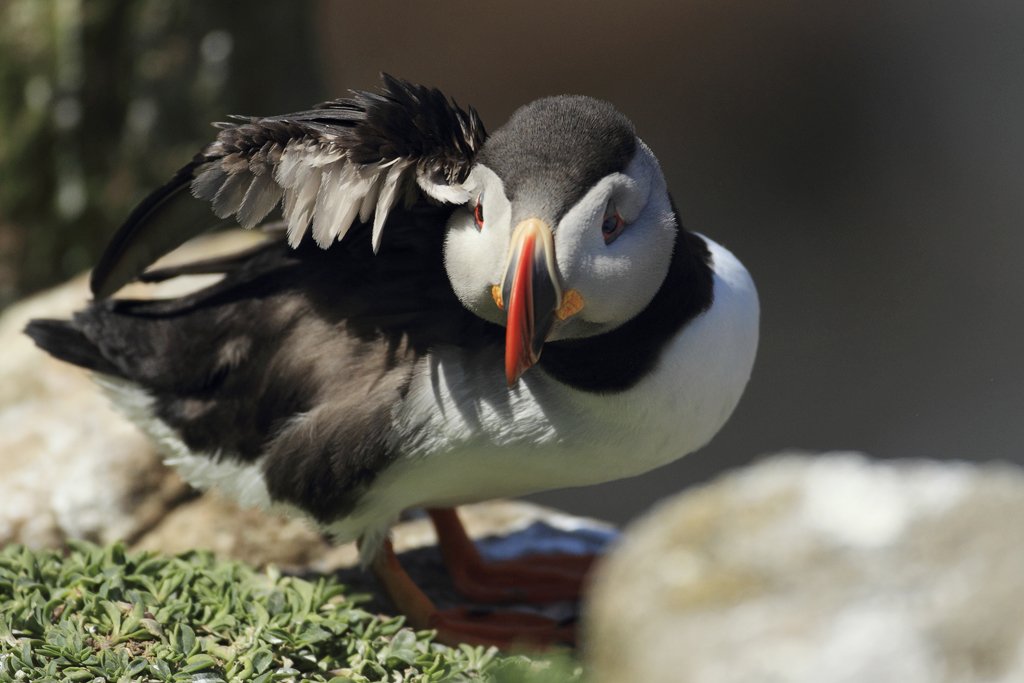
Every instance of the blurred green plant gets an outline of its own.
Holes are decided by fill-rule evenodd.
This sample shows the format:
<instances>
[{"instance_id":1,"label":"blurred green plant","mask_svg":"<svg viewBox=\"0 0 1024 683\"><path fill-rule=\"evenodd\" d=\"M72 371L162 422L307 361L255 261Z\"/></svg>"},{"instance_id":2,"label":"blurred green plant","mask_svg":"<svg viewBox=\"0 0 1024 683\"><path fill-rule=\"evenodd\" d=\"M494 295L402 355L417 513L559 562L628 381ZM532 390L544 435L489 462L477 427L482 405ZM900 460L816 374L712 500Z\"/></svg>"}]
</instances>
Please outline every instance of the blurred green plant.
<instances>
[{"instance_id":1,"label":"blurred green plant","mask_svg":"<svg viewBox=\"0 0 1024 683\"><path fill-rule=\"evenodd\" d=\"M86 269L135 202L166 179L212 137L208 123L232 113L258 114L303 108L328 96L322 89L313 20L314 0L257 4L235 0L212 3L188 3L171 0L0 0L0 305Z\"/></svg>"},{"instance_id":2,"label":"blurred green plant","mask_svg":"<svg viewBox=\"0 0 1024 683\"><path fill-rule=\"evenodd\" d=\"M102 548L79 542L65 554L13 546L0 552L0 681L204 681L328 681L332 683L380 681L476 681L554 683L581 681L580 666L567 657L532 659L523 655L500 656L495 648L463 646L452 648L433 642L431 632L405 629L402 618L374 615L360 608L361 596L347 595L343 586L330 578L305 579L283 575L271 568L261 574L237 562L215 560L209 553L195 552L177 556L125 552L121 544Z\"/></svg>"}]
</instances>

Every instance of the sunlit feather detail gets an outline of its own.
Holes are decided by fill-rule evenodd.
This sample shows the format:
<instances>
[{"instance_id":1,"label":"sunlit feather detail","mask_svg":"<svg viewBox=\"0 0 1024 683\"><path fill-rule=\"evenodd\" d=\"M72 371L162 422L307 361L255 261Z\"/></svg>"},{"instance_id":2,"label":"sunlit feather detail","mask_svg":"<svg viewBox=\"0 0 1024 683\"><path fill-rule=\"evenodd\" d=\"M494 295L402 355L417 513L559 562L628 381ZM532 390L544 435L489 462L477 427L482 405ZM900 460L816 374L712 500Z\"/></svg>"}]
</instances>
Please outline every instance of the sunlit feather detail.
<instances>
[{"instance_id":1,"label":"sunlit feather detail","mask_svg":"<svg viewBox=\"0 0 1024 683\"><path fill-rule=\"evenodd\" d=\"M337 162L322 168L319 189L316 195L312 218L313 222L312 232L313 240L322 248L327 248L334 239L335 232L346 197L337 188L345 171L344 162Z\"/></svg>"},{"instance_id":2,"label":"sunlit feather detail","mask_svg":"<svg viewBox=\"0 0 1024 683\"><path fill-rule=\"evenodd\" d=\"M213 210L215 215L220 218L227 218L237 212L244 198L252 176L247 172L230 173L217 191L213 199Z\"/></svg>"},{"instance_id":3,"label":"sunlit feather detail","mask_svg":"<svg viewBox=\"0 0 1024 683\"><path fill-rule=\"evenodd\" d=\"M274 170L274 176L277 182L287 190L296 188L299 183L299 175L306 172L310 166L308 159L312 145L307 145L293 142L286 146L279 163Z\"/></svg>"},{"instance_id":4,"label":"sunlit feather detail","mask_svg":"<svg viewBox=\"0 0 1024 683\"><path fill-rule=\"evenodd\" d=\"M400 160L392 163L383 182L376 208L371 239L371 243L375 254L379 249L382 237L384 224L401 188L403 175L411 162Z\"/></svg>"},{"instance_id":5,"label":"sunlit feather detail","mask_svg":"<svg viewBox=\"0 0 1024 683\"><path fill-rule=\"evenodd\" d=\"M246 228L252 228L259 224L278 203L282 195L283 191L270 174L266 173L261 173L254 178L246 192L237 213L239 224Z\"/></svg>"},{"instance_id":6,"label":"sunlit feather detail","mask_svg":"<svg viewBox=\"0 0 1024 683\"><path fill-rule=\"evenodd\" d=\"M194 197L208 201L212 201L223 184L227 176L226 172L218 162L212 162L200 168L192 182L190 189Z\"/></svg>"},{"instance_id":7,"label":"sunlit feather detail","mask_svg":"<svg viewBox=\"0 0 1024 683\"><path fill-rule=\"evenodd\" d=\"M295 185L288 190L290 197L286 194L286 210L285 217L288 222L287 236L289 244L294 247L299 244L313 216L314 207L321 184L321 170L310 166L302 166L297 169L295 180Z\"/></svg>"},{"instance_id":8,"label":"sunlit feather detail","mask_svg":"<svg viewBox=\"0 0 1024 683\"><path fill-rule=\"evenodd\" d=\"M366 193L367 188L361 177L358 166L348 164L341 170L340 177L335 187L328 191L336 193L338 197L330 233L332 240L341 240L349 230L358 213L362 200Z\"/></svg>"},{"instance_id":9,"label":"sunlit feather detail","mask_svg":"<svg viewBox=\"0 0 1024 683\"><path fill-rule=\"evenodd\" d=\"M359 167L343 162L336 162L323 169L313 215L313 238L320 247L327 248L333 241L342 239L351 226L359 211L362 202L369 189L370 184L366 176Z\"/></svg>"},{"instance_id":10,"label":"sunlit feather detail","mask_svg":"<svg viewBox=\"0 0 1024 683\"><path fill-rule=\"evenodd\" d=\"M381 169L376 169L373 173L369 180L369 186L367 191L360 204L359 215L359 221L363 223L368 223L374 215L375 210L378 200L383 182L383 177L387 172Z\"/></svg>"}]
</instances>

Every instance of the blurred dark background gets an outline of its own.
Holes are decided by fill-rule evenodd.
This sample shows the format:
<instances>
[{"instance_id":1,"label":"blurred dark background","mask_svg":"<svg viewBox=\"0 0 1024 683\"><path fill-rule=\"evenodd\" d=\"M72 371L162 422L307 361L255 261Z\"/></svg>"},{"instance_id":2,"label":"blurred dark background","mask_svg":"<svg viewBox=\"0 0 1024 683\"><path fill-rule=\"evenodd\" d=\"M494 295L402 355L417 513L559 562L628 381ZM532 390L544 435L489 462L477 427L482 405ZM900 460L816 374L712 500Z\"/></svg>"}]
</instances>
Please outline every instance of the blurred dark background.
<instances>
[{"instance_id":1,"label":"blurred dark background","mask_svg":"<svg viewBox=\"0 0 1024 683\"><path fill-rule=\"evenodd\" d=\"M380 70L438 87L479 110L492 131L523 103L543 95L574 91L609 99L625 112L660 159L685 223L731 248L753 272L762 300L762 344L752 383L732 420L709 447L663 470L632 480L536 498L578 512L624 522L663 496L779 448L856 449L878 456L1024 460L1024 4L999 1L907 0L852 3L723 1L558 3L531 0L502 4L315 1L185 3L168 0L0 0L0 305L87 269L129 208L211 138L209 123L230 113L273 114L300 109L353 88L374 88Z\"/></svg>"}]
</instances>

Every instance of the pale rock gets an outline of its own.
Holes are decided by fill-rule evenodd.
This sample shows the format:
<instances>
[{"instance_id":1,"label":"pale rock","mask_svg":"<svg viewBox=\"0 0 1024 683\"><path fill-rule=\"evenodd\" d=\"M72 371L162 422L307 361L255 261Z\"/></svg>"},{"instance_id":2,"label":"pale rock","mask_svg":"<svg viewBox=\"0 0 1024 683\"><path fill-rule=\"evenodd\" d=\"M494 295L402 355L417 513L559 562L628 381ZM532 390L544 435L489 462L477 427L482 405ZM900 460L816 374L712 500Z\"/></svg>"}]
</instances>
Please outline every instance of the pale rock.
<instances>
[{"instance_id":1,"label":"pale rock","mask_svg":"<svg viewBox=\"0 0 1024 683\"><path fill-rule=\"evenodd\" d=\"M649 683L1005 683L1024 680L1024 486L1024 471L1011 465L921 461L873 461L859 454L835 453L817 456L781 455L728 475L664 503L629 529L596 574L586 620L586 657L593 682L634 681Z\"/></svg>"},{"instance_id":2,"label":"pale rock","mask_svg":"<svg viewBox=\"0 0 1024 683\"><path fill-rule=\"evenodd\" d=\"M0 544L16 542L35 547L58 546L71 537L106 542L116 539L132 539L158 522L189 491L183 482L163 466L152 442L113 409L88 372L52 358L35 347L22 330L31 318L65 318L85 305L90 296L85 275L14 305L0 316L0 449ZM254 243L252 234L215 236L187 246L165 261L189 260ZM196 277L154 285L132 285L124 290L124 296L172 296L212 280Z\"/></svg>"}]
</instances>

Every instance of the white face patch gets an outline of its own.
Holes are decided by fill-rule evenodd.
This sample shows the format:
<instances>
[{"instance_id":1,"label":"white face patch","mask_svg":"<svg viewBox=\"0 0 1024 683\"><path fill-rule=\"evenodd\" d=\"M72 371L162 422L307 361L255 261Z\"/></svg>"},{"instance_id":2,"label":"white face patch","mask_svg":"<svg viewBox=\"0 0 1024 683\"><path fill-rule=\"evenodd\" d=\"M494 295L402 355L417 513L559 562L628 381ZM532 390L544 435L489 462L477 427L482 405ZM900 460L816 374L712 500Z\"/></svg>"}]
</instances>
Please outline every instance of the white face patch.
<instances>
[{"instance_id":1,"label":"white face patch","mask_svg":"<svg viewBox=\"0 0 1024 683\"><path fill-rule=\"evenodd\" d=\"M456 295L466 308L482 318L504 325L505 314L497 308L491 294L491 286L501 282L505 267L512 232L511 205L505 194L502 180L487 167L477 164L469 175L463 186L469 194L469 202L466 207L457 208L449 221L444 252L446 269ZM478 200L482 201L483 228L478 228L473 215L473 208Z\"/></svg>"},{"instance_id":2,"label":"white face patch","mask_svg":"<svg viewBox=\"0 0 1024 683\"><path fill-rule=\"evenodd\" d=\"M609 331L633 318L647 306L657 292L667 274L678 229L661 170L650 149L639 140L636 155L624 172L611 174L600 180L562 219L555 230L555 253L564 288L576 289L582 296L585 305L576 316L556 324L550 339L578 338ZM612 243L606 245L601 227L609 206L620 214L625 224L623 231Z\"/></svg>"}]
</instances>

